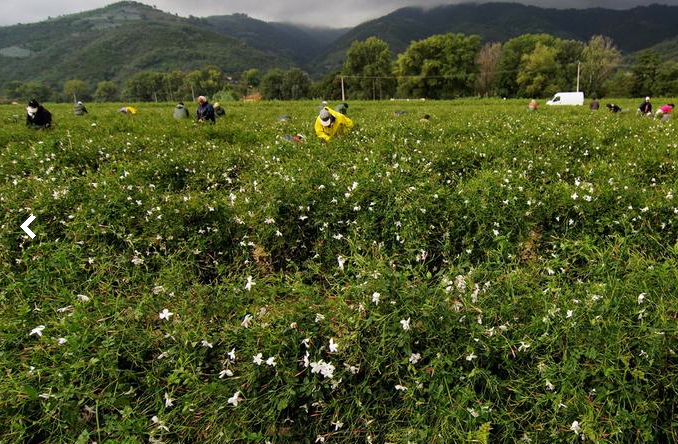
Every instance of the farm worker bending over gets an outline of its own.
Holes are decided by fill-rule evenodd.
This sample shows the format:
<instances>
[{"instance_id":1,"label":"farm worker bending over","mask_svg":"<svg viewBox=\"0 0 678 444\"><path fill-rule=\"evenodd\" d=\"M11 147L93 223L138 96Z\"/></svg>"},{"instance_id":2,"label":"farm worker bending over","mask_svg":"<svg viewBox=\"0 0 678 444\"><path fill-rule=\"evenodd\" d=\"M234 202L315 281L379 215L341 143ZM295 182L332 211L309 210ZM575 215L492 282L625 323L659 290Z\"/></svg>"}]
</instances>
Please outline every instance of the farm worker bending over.
<instances>
[{"instance_id":1,"label":"farm worker bending over","mask_svg":"<svg viewBox=\"0 0 678 444\"><path fill-rule=\"evenodd\" d=\"M652 105L650 101L650 97L646 97L644 101L639 105L637 112L637 114L648 116L652 115Z\"/></svg>"},{"instance_id":2,"label":"farm worker bending over","mask_svg":"<svg viewBox=\"0 0 678 444\"><path fill-rule=\"evenodd\" d=\"M88 112L86 108L82 102L78 101L74 106L73 111L75 116L82 116Z\"/></svg>"},{"instance_id":3,"label":"farm worker bending over","mask_svg":"<svg viewBox=\"0 0 678 444\"><path fill-rule=\"evenodd\" d=\"M315 125L314 125L317 136L323 141L327 142L336 135L339 135L344 133L351 129L354 122L343 114L325 107L320 110L320 112L315 121Z\"/></svg>"},{"instance_id":4,"label":"farm worker bending over","mask_svg":"<svg viewBox=\"0 0 678 444\"><path fill-rule=\"evenodd\" d=\"M661 106L657 111L655 117L664 120L670 119L670 115L674 107L674 104L668 104Z\"/></svg>"},{"instance_id":5,"label":"farm worker bending over","mask_svg":"<svg viewBox=\"0 0 678 444\"><path fill-rule=\"evenodd\" d=\"M174 119L185 119L189 118L189 112L187 108L185 106L183 102L178 102L174 109L173 114Z\"/></svg>"},{"instance_id":6,"label":"farm worker bending over","mask_svg":"<svg viewBox=\"0 0 678 444\"><path fill-rule=\"evenodd\" d=\"M210 121L215 124L215 112L214 108L207 100L205 96L199 96L198 99L197 117L197 121L200 122Z\"/></svg>"},{"instance_id":7,"label":"farm worker bending over","mask_svg":"<svg viewBox=\"0 0 678 444\"><path fill-rule=\"evenodd\" d=\"M528 110L530 111L534 111L538 109L538 102L537 104L536 100L533 99L529 102L528 106Z\"/></svg>"},{"instance_id":8,"label":"farm worker bending over","mask_svg":"<svg viewBox=\"0 0 678 444\"><path fill-rule=\"evenodd\" d=\"M26 126L34 128L49 128L52 122L52 118L51 113L40 104L37 100L33 99L28 104L26 111Z\"/></svg>"}]
</instances>

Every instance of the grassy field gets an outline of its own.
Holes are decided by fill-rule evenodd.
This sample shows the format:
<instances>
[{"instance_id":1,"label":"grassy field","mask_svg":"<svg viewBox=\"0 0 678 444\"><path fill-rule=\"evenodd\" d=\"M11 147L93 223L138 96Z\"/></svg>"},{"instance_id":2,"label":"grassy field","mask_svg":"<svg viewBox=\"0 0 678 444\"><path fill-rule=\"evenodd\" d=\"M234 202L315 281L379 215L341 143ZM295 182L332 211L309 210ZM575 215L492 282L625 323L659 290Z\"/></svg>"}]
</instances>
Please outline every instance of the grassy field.
<instances>
[{"instance_id":1,"label":"grassy field","mask_svg":"<svg viewBox=\"0 0 678 444\"><path fill-rule=\"evenodd\" d=\"M173 104L141 105L136 116L117 115L115 105L90 105L90 115L76 119L65 105L47 105L56 117L53 131L35 131L23 127L23 106L0 106L0 391L0 443L473 443L678 442L678 196L678 124L634 116L637 99L622 101L622 115L579 108L526 110L526 101L469 101L349 103L355 131L329 144L320 144L311 133L317 102L228 104L228 114L213 127L171 119ZM30 228L38 235L32 240L18 228L31 213L37 217ZM306 134L306 143L289 142L283 135Z\"/></svg>"}]
</instances>

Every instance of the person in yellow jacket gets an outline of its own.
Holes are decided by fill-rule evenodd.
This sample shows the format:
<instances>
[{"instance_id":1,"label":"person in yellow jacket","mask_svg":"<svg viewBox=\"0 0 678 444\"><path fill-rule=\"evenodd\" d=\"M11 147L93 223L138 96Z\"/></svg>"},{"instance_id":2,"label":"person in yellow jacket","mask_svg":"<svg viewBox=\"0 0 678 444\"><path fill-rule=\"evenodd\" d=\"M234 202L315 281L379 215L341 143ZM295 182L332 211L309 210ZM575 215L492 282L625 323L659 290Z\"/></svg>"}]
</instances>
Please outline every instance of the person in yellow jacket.
<instances>
[{"instance_id":1,"label":"person in yellow jacket","mask_svg":"<svg viewBox=\"0 0 678 444\"><path fill-rule=\"evenodd\" d=\"M354 122L343 114L325 107L323 107L316 119L314 125L316 134L321 140L327 142L336 135L339 135L344 133L351 129Z\"/></svg>"}]
</instances>

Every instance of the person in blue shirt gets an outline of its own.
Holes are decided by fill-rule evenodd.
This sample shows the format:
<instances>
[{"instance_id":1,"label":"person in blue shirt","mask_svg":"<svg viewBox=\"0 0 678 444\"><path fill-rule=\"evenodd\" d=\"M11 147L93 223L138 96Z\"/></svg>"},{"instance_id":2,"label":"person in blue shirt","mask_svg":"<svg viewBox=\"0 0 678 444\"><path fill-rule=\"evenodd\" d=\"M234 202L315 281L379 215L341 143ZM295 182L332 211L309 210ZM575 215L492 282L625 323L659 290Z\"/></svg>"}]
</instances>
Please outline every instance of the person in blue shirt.
<instances>
[{"instance_id":1,"label":"person in blue shirt","mask_svg":"<svg viewBox=\"0 0 678 444\"><path fill-rule=\"evenodd\" d=\"M204 122L208 121L214 123L216 122L215 113L214 107L208 102L205 96L200 96L198 97L197 120L199 122Z\"/></svg>"}]
</instances>

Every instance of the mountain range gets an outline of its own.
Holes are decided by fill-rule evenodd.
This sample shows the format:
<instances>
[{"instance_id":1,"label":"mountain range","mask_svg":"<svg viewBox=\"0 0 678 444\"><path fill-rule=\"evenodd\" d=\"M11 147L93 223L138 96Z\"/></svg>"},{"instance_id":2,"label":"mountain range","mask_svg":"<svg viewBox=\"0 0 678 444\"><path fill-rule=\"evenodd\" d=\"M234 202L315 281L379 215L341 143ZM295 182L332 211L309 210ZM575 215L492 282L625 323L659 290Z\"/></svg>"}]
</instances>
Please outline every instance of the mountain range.
<instances>
[{"instance_id":1,"label":"mountain range","mask_svg":"<svg viewBox=\"0 0 678 444\"><path fill-rule=\"evenodd\" d=\"M339 69L352 42L376 35L388 42L394 55L404 51L411 41L442 33L455 32L480 35L484 41L504 41L525 33L547 33L560 37L585 41L594 35L601 34L611 37L626 56L651 46L667 58L678 58L678 40L675 36L678 19L678 6L653 5L626 10L592 9L548 9L511 3L460 4L428 8L406 7L352 28L340 29L312 27L258 20L243 14L183 18L134 1L122 1L96 10L53 18L37 23L0 27L0 84L12 80L39 80L57 83L76 77L93 83L102 80L120 81L141 70L189 70L212 64L229 73L237 73L249 68L263 69L298 66L317 76Z\"/></svg>"}]
</instances>

